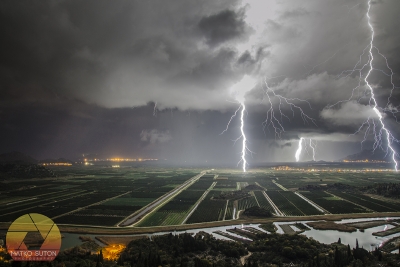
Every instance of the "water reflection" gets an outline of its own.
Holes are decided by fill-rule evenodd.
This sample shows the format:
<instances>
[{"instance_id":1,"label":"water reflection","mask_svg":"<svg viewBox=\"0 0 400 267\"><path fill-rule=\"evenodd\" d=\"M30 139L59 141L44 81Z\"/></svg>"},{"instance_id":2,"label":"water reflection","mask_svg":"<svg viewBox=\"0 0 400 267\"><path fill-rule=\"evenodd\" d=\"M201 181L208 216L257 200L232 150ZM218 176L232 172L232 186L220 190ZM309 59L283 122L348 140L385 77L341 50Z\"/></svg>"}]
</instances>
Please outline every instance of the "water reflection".
<instances>
[{"instance_id":1,"label":"water reflection","mask_svg":"<svg viewBox=\"0 0 400 267\"><path fill-rule=\"evenodd\" d=\"M310 238L312 238L322 243L329 244L337 242L340 237L341 243L346 245L349 244L351 248L355 248L357 239L360 247L370 251L382 245L382 243L396 236L400 236L400 233L398 233L382 237L373 236L372 233L377 232L388 230L396 226L389 224L378 226L367 229L365 229L362 233L359 229L355 232L340 232L336 230L317 230L310 227L311 229L304 232L302 234ZM349 219L335 222L342 224L344 223L359 222L377 220L383 220L383 218L367 218L365 219ZM284 224L294 224L294 222L285 222L281 223L274 223L278 229L277 233L284 233L280 226ZM398 217L385 218L387 220L400 219ZM306 223L311 221L300 221L298 222Z\"/></svg>"},{"instance_id":2,"label":"water reflection","mask_svg":"<svg viewBox=\"0 0 400 267\"><path fill-rule=\"evenodd\" d=\"M393 234L385 237L376 237L371 234L375 232L385 231L395 227L389 223L384 225L378 226L363 230L363 232L359 231L350 233L346 232L341 232L334 230L316 230L310 227L311 229L304 232L302 234L310 238L312 238L322 243L331 244L329 243L337 242L340 237L342 244L349 244L353 249L356 245L356 239L358 239L359 246L370 251L375 249L375 247L380 246L384 242L395 236L400 236L400 233ZM195 234L201 231L211 234L217 239L230 240L229 238L213 233L218 230L226 232L226 229L249 227L252 227L264 232L266 230L261 229L258 224L238 224L236 225L224 226L207 228L203 228L179 231L161 232L150 234L141 234L149 237L150 238L155 235L160 235L172 233L172 234L191 233ZM84 234L77 234L63 233L62 245L61 248L62 250L82 244L81 240L78 238ZM362 219L348 219L335 222L342 224L342 223L359 222L375 220L382 220L385 218L364 218ZM284 233L280 226L281 224L295 224L295 222L274 222L278 229L277 233ZM400 219L400 217L389 217L391 218L386 218L386 220ZM229 232L229 234L238 237L243 238L245 237ZM84 235L89 236L94 240L96 235ZM292 226L293 230L298 231L300 230L296 227ZM299 221L296 222L305 223L310 222L311 221ZM99 245L104 246L100 241L96 240ZM103 236L119 236L117 235L100 235ZM123 235L126 236L139 236L137 235Z\"/></svg>"}]
</instances>

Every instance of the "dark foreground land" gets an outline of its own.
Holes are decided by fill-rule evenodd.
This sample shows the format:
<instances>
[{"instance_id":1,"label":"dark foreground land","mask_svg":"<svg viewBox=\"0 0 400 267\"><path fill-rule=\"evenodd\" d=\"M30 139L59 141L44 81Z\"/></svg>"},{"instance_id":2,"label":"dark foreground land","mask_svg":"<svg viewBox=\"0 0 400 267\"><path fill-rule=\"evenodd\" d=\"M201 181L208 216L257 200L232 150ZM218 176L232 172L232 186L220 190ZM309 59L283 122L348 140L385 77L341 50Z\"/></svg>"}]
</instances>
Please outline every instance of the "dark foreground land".
<instances>
[{"instance_id":1,"label":"dark foreground land","mask_svg":"<svg viewBox=\"0 0 400 267\"><path fill-rule=\"evenodd\" d=\"M272 222L292 221L305 228L312 226L297 222L326 220L315 225L324 229L352 230L367 228L381 222L348 224L347 228L330 222L348 218L399 217L400 211L398 174L389 170L356 168L302 166L292 167L283 166L253 170L245 174L230 170L179 169L130 166L119 168L103 166L52 167L49 177L6 178L0 181L0 228L6 230L12 221L26 213L41 213L53 219L62 233L74 233L104 235L108 234L122 236L107 241L108 246L103 248L89 238L80 246L61 252L53 263L31 262L12 262L4 249L0 249L0 266L43 266L66 267L135 266L195 267L202 266L400 266L400 260L397 254L385 253L398 249L394 239L384 251L378 250L370 252L357 246L353 250L345 243L323 244L292 231L288 234L275 234ZM122 237L128 234L139 234L230 225L262 222L269 234L252 229L246 230L232 229L226 234L238 242L220 240L206 233L154 236L150 239L140 238L129 242ZM133 225L127 226L130 218L136 218ZM389 230L398 231L399 225ZM236 236L247 236L251 241Z\"/></svg>"},{"instance_id":2,"label":"dark foreground land","mask_svg":"<svg viewBox=\"0 0 400 267\"><path fill-rule=\"evenodd\" d=\"M0 252L0 267L18 266L25 267L29 266L64 267L89 266L93 267L100 266L138 266L145 267L152 266L175 267L193 267L202 266L207 267L218 266L222 267L249 266L358 266L399 266L400 258L398 254L385 253L379 250L370 252L358 246L352 250L347 244L341 244L340 240L331 244L322 244L314 240L301 235L274 234L258 233L253 234L254 242L246 243L219 240L204 232L200 232L196 235L186 234L176 235L170 234L154 237L150 240L146 238L131 241L127 246L115 253L106 248L99 248L87 241L80 246L61 252L53 262L10 262L9 256L4 252Z\"/></svg>"}]
</instances>

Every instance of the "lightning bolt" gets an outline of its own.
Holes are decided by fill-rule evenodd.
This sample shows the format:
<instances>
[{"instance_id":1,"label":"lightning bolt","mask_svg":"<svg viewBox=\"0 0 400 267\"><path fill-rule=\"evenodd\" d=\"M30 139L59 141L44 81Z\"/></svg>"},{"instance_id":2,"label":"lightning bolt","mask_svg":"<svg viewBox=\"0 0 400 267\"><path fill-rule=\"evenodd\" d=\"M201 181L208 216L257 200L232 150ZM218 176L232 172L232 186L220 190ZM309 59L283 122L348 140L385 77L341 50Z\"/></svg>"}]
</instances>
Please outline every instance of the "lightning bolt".
<instances>
[{"instance_id":1,"label":"lightning bolt","mask_svg":"<svg viewBox=\"0 0 400 267\"><path fill-rule=\"evenodd\" d=\"M317 145L316 140L314 144L312 141L312 139L309 139L309 145L312 150L312 153L313 161L316 161L315 154L316 156L316 147Z\"/></svg>"},{"instance_id":2,"label":"lightning bolt","mask_svg":"<svg viewBox=\"0 0 400 267\"><path fill-rule=\"evenodd\" d=\"M275 92L268 84L267 79L264 80L266 90L265 91L266 98L270 108L268 109L267 114L267 119L263 122L264 132L265 134L265 128L272 128L275 134L275 138L280 138L285 131L283 124L284 119L291 121L290 117L283 111L283 107L289 108L291 112L291 116L294 117L296 112L298 112L303 121L304 124L313 124L317 126L314 119L307 115L303 110L297 103L303 103L307 104L310 109L312 109L310 103L306 100L301 99L297 98L288 98L281 95ZM299 141L299 145L297 150L295 154L296 162L299 161L302 150L302 143L304 139L302 136ZM315 161L315 149L310 138L310 146L313 151L313 157Z\"/></svg>"},{"instance_id":3,"label":"lightning bolt","mask_svg":"<svg viewBox=\"0 0 400 267\"><path fill-rule=\"evenodd\" d=\"M302 153L303 147L302 142L303 144L303 140L306 145L306 139L302 137L299 139L298 148L295 154L296 162L299 162L301 153ZM309 141L308 146L311 148L312 152L313 161L316 161L316 156L315 158L316 152L316 146L317 144L315 140L315 144L312 139L308 139ZM308 153L307 149L306 150Z\"/></svg>"},{"instance_id":4,"label":"lightning bolt","mask_svg":"<svg viewBox=\"0 0 400 267\"><path fill-rule=\"evenodd\" d=\"M246 172L247 163L246 159L246 155L249 153L253 153L247 146L247 139L244 130L244 115L246 108L244 102L239 102L240 106L239 107L231 117L227 124L226 128L220 135L224 134L229 128L230 124L235 117L236 117L239 110L241 110L240 115L240 120L241 124L240 129L241 134L237 139L233 140L235 143L239 140L242 139L242 143L241 158L237 165L241 164L242 162L242 168L243 172Z\"/></svg>"},{"instance_id":5,"label":"lightning bolt","mask_svg":"<svg viewBox=\"0 0 400 267\"><path fill-rule=\"evenodd\" d=\"M300 158L300 155L302 151L302 142L304 139L302 136L299 141L298 149L297 149L295 154L296 162L298 162Z\"/></svg>"},{"instance_id":6,"label":"lightning bolt","mask_svg":"<svg viewBox=\"0 0 400 267\"><path fill-rule=\"evenodd\" d=\"M312 123L316 126L315 120L307 115L302 108L294 103L299 102L306 103L312 110L310 103L305 100L297 98L287 98L281 95L276 93L268 84L267 79L264 80L266 90L265 91L266 98L268 103L270 107L267 112L267 117L263 123L264 131L265 133L265 128L269 129L271 126L274 131L276 137L280 138L281 134L285 132L285 129L283 125L283 120L286 119L290 122L291 120L289 116L285 114L282 110L283 106L290 108L292 114L291 115L293 118L295 115L295 111L299 112L304 124ZM276 103L274 106L274 101Z\"/></svg>"},{"instance_id":7,"label":"lightning bolt","mask_svg":"<svg viewBox=\"0 0 400 267\"><path fill-rule=\"evenodd\" d=\"M237 115L241 109L240 116L240 122L241 124L240 129L241 135L237 139L233 140L235 143L242 138L242 143L241 156L239 161L237 165L241 165L239 164L242 163L242 168L243 172L246 172L247 163L246 156L249 153L253 153L247 146L247 140L246 135L244 129L244 116L246 109L244 97L245 93L249 90L253 88L255 84L255 80L247 75L245 75L240 82L239 82L230 89L233 90L236 95L236 99L239 106L231 117L227 124L226 128L222 131L220 135L224 134L228 130L230 125L232 121Z\"/></svg>"},{"instance_id":8,"label":"lightning bolt","mask_svg":"<svg viewBox=\"0 0 400 267\"><path fill-rule=\"evenodd\" d=\"M370 106L372 103L374 112L376 113L379 119L381 126L381 130L379 134L378 139L375 138L375 142L381 143L381 136L382 132L385 132L387 141L387 145L390 150L392 154L392 159L395 165L395 170L397 171L398 164L396 160L396 151L393 149L392 144L393 141L397 141L386 127L383 121L383 117L381 113L378 109L379 108L377 102L375 98L374 92L372 87L368 81L368 78L373 70L373 61L374 59L372 51L374 47L373 43L375 34L374 29L370 21L370 17L369 13L371 8L371 0L368 0L368 10L367 12L368 22L371 32L371 38L369 48L369 58L370 56L369 65L369 70L364 80L366 84L370 91L371 97L370 102ZM392 91L394 86L393 81L393 73L391 69L387 64L388 67L391 71L391 81L393 86ZM385 59L388 64L387 59L381 54ZM390 101L390 95L387 101Z\"/></svg>"},{"instance_id":9,"label":"lightning bolt","mask_svg":"<svg viewBox=\"0 0 400 267\"><path fill-rule=\"evenodd\" d=\"M157 117L157 102L155 102L153 112L153 116Z\"/></svg>"},{"instance_id":10,"label":"lightning bolt","mask_svg":"<svg viewBox=\"0 0 400 267\"><path fill-rule=\"evenodd\" d=\"M372 0L368 0L368 7L366 15L369 29L370 29L371 35L369 43L364 49L353 69L344 71L337 77L343 76L347 77L355 72L359 72L359 81L357 86L352 91L351 95L348 99L339 101L332 105L328 106L328 108L333 107L341 103L347 102L353 99L355 94L362 86L362 82L364 82L366 89L363 94L359 97L358 102L365 98L369 99L368 103L377 118L368 117L368 118L359 128L354 134L359 134L365 127L364 138L360 145L363 145L371 131L374 139L373 150L374 151L379 148L386 152L386 156L390 155L393 162L395 171L398 171L398 163L396 159L399 156L393 147L394 142L399 143L399 140L397 140L386 126L384 122L384 115L386 112L391 113L396 120L397 121L396 113L398 113L397 107L393 107L390 101L393 91L396 88L393 81L393 76L394 74L389 64L387 59L374 44L375 32L371 22L370 12ZM373 71L379 71L390 78L390 80L392 87L385 107L383 108L378 105L373 86L369 83L369 77ZM390 73L387 73L383 70L374 68L374 50L385 60L386 66ZM367 52L368 58L366 63L362 65L362 58ZM365 77L362 80L362 71L367 70ZM387 143L386 147L384 147L383 141Z\"/></svg>"},{"instance_id":11,"label":"lightning bolt","mask_svg":"<svg viewBox=\"0 0 400 267\"><path fill-rule=\"evenodd\" d=\"M246 144L247 140L246 136L244 132L244 117L245 107L246 109L244 102L242 102L241 105L242 109L241 114L241 119L240 117L241 123L240 131L241 129L242 146L241 159L243 172L246 172L246 167L247 163L246 158L246 153L248 149ZM239 163L237 164L240 164L240 160Z\"/></svg>"},{"instance_id":12,"label":"lightning bolt","mask_svg":"<svg viewBox=\"0 0 400 267\"><path fill-rule=\"evenodd\" d=\"M220 133L220 135L224 134L227 130L228 131L230 124L232 121L236 116L238 111L241 109L242 105L239 106L239 107L231 117L227 124L226 129Z\"/></svg>"}]
</instances>

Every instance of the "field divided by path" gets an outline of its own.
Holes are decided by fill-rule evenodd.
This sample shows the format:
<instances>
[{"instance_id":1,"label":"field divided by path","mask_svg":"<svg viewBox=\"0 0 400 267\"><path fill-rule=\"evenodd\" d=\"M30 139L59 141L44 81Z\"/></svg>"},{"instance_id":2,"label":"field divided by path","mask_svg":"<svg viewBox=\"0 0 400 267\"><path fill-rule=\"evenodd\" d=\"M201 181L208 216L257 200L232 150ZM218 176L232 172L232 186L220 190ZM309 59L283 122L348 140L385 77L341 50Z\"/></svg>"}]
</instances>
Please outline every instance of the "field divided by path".
<instances>
[{"instance_id":1,"label":"field divided by path","mask_svg":"<svg viewBox=\"0 0 400 267\"><path fill-rule=\"evenodd\" d=\"M226 201L222 200L213 200L212 197L220 195L221 191L211 190L207 195L194 212L188 219L186 222L186 224L205 222L218 221L223 219L225 212L226 205Z\"/></svg>"},{"instance_id":2,"label":"field divided by path","mask_svg":"<svg viewBox=\"0 0 400 267\"><path fill-rule=\"evenodd\" d=\"M137 226L142 227L153 226L162 225L160 226L169 225L176 225L180 224L184 221L188 214L196 203L203 195L205 190L209 189L213 184L213 176L205 175L193 184L156 210L155 212L147 216L144 220L140 222Z\"/></svg>"},{"instance_id":3,"label":"field divided by path","mask_svg":"<svg viewBox=\"0 0 400 267\"><path fill-rule=\"evenodd\" d=\"M24 180L23 187L18 179L7 182L7 191L0 190L0 202L4 204L0 205L0 222L7 222L12 221L22 215L29 213L40 213L54 219L57 224L72 224L106 226L113 226L134 212L180 185L198 173L189 170L171 170L159 172L147 172L142 169L124 169L89 167L56 167L58 177L43 179L36 179Z\"/></svg>"},{"instance_id":4,"label":"field divided by path","mask_svg":"<svg viewBox=\"0 0 400 267\"><path fill-rule=\"evenodd\" d=\"M370 212L365 209L352 203L333 196L323 191L311 191L309 192L303 191L300 193L309 199L326 210L333 214L359 213L363 213Z\"/></svg>"},{"instance_id":5,"label":"field divided by path","mask_svg":"<svg viewBox=\"0 0 400 267\"><path fill-rule=\"evenodd\" d=\"M275 212L273 208L269 202L264 195L262 191L254 191L254 194L256 198L258 203L259 203L259 206L266 209L272 213L274 213Z\"/></svg>"},{"instance_id":6,"label":"field divided by path","mask_svg":"<svg viewBox=\"0 0 400 267\"><path fill-rule=\"evenodd\" d=\"M297 195L293 192L289 191L269 191L265 192L284 215L289 216L316 215L323 214L306 201Z\"/></svg>"},{"instance_id":7,"label":"field divided by path","mask_svg":"<svg viewBox=\"0 0 400 267\"><path fill-rule=\"evenodd\" d=\"M329 191L333 194L339 197L360 205L361 205L376 212L393 212L400 211L400 205L397 205L392 203L384 202L380 200L374 199L370 197L361 194L355 193L350 193L338 191Z\"/></svg>"},{"instance_id":8,"label":"field divided by path","mask_svg":"<svg viewBox=\"0 0 400 267\"><path fill-rule=\"evenodd\" d=\"M266 193L273 202L279 209L282 212L287 216L301 216L305 214L294 205L290 202L287 199L284 195L283 192L287 192L288 191L267 191ZM293 192L288 192L290 193L292 193Z\"/></svg>"}]
</instances>

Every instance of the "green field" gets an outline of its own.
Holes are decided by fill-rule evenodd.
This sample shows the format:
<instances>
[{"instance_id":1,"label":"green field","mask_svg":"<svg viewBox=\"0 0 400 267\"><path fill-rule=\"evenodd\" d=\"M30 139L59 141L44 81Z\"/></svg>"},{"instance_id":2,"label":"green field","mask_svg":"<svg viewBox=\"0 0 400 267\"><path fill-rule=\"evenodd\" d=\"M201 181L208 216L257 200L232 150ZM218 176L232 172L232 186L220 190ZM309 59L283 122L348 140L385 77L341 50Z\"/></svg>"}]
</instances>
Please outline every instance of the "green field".
<instances>
[{"instance_id":1,"label":"green field","mask_svg":"<svg viewBox=\"0 0 400 267\"><path fill-rule=\"evenodd\" d=\"M393 201L388 201L382 196L375 196L360 190L361 186L372 186L377 183L395 183L399 181L400 174L392 172L332 172L278 171L267 167L244 173L233 170L214 170L207 173L191 185L167 199L148 214L136 226L174 225L229 220L240 211L255 206L259 206L276 213L263 194L265 192L285 216L296 216L319 215L320 211L294 193L298 192L330 213L335 214L344 214L400 211L400 204ZM52 218L59 224L75 224L113 226L133 214L143 211L145 206L155 201L201 172L203 169L183 169L147 167L117 168L73 166L75 167L54 167L57 177L46 179L36 179L26 180L22 183L17 180L0 181L0 222L10 222L27 213L40 213ZM228 194L237 190L242 190L237 198L224 198ZM340 183L341 187L328 187Z\"/></svg>"},{"instance_id":2,"label":"green field","mask_svg":"<svg viewBox=\"0 0 400 267\"><path fill-rule=\"evenodd\" d=\"M311 192L301 192L301 194L309 199L315 203L331 213L335 214L356 213L364 213L368 212L367 210L350 202L349 202L335 198L334 198L329 194L325 192L321 191L315 191Z\"/></svg>"},{"instance_id":3,"label":"green field","mask_svg":"<svg viewBox=\"0 0 400 267\"><path fill-rule=\"evenodd\" d=\"M113 205L132 206L144 206L154 201L156 199L154 198L133 198L121 197L103 203L103 205L110 205L115 206Z\"/></svg>"}]
</instances>

